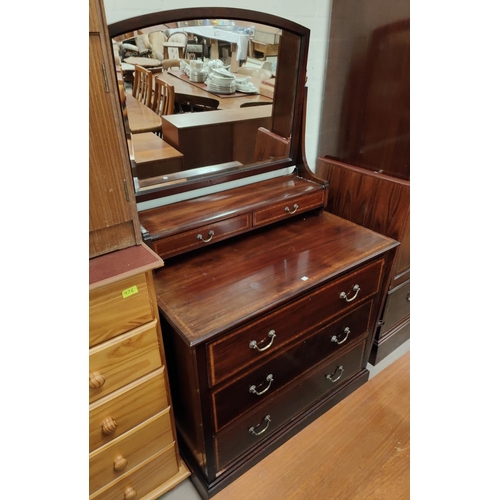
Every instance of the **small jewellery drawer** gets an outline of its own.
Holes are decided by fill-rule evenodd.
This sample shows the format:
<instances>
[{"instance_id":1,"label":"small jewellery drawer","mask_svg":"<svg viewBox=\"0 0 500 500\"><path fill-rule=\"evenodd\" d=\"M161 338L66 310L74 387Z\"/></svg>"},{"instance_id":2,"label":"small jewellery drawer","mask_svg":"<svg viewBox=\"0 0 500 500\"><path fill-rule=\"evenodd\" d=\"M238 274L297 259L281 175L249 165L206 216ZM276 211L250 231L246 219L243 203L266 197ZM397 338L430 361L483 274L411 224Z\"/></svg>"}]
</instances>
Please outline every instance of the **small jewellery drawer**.
<instances>
[{"instance_id":1,"label":"small jewellery drawer","mask_svg":"<svg viewBox=\"0 0 500 500\"><path fill-rule=\"evenodd\" d=\"M265 358L274 354L295 338L304 336L312 330L330 321L336 316L349 310L373 295L379 290L384 262L381 258L345 276L326 284L302 298L280 308L208 345L209 383L213 386L252 364L263 362Z\"/></svg>"},{"instance_id":2,"label":"small jewellery drawer","mask_svg":"<svg viewBox=\"0 0 500 500\"><path fill-rule=\"evenodd\" d=\"M90 291L89 302L89 330L90 346L95 345L153 320L153 314L150 301L146 275L142 273L109 285Z\"/></svg>"},{"instance_id":3,"label":"small jewellery drawer","mask_svg":"<svg viewBox=\"0 0 500 500\"><path fill-rule=\"evenodd\" d=\"M214 421L216 432L222 428L247 410L265 400L270 398L285 385L301 374L338 350L348 345L354 340L367 333L372 305L371 301L362 305L333 323L291 347L286 351L272 358L268 358L267 362L250 372L244 372L241 377L224 386L213 391L211 396L214 415Z\"/></svg>"},{"instance_id":4,"label":"small jewellery drawer","mask_svg":"<svg viewBox=\"0 0 500 500\"><path fill-rule=\"evenodd\" d=\"M140 466L126 474L104 488L91 495L89 500L118 500L129 499L154 498L145 496L171 478L179 471L179 465L174 442L168 448L154 455Z\"/></svg>"},{"instance_id":5,"label":"small jewellery drawer","mask_svg":"<svg viewBox=\"0 0 500 500\"><path fill-rule=\"evenodd\" d=\"M274 433L282 425L288 422L305 410L318 399L331 391L336 389L361 369L365 341L362 341L322 365L319 369L311 370L306 378L295 384L289 386L267 402L263 403L228 426L216 435L217 470L221 470L224 466Z\"/></svg>"},{"instance_id":6,"label":"small jewellery drawer","mask_svg":"<svg viewBox=\"0 0 500 500\"><path fill-rule=\"evenodd\" d=\"M277 204L275 204L260 210L256 210L253 215L253 225L258 226L281 220L289 217L293 215L302 213L309 210L323 206L325 193L323 189L313 192L313 193L297 197L293 197Z\"/></svg>"},{"instance_id":7,"label":"small jewellery drawer","mask_svg":"<svg viewBox=\"0 0 500 500\"><path fill-rule=\"evenodd\" d=\"M245 231L251 226L250 214L243 214L243 215L231 218L178 234L167 237L154 242L154 251L162 258L167 258L189 250L193 250L214 242L220 241Z\"/></svg>"},{"instance_id":8,"label":"small jewellery drawer","mask_svg":"<svg viewBox=\"0 0 500 500\"><path fill-rule=\"evenodd\" d=\"M89 354L89 400L92 402L147 374L162 365L157 335L157 320L154 321L90 349Z\"/></svg>"},{"instance_id":9,"label":"small jewellery drawer","mask_svg":"<svg viewBox=\"0 0 500 500\"><path fill-rule=\"evenodd\" d=\"M171 425L171 416L169 407L153 417L130 431L90 454L89 463L90 481L89 486L91 494L97 491L116 479L132 470L155 454L172 444L174 440Z\"/></svg>"},{"instance_id":10,"label":"small jewellery drawer","mask_svg":"<svg viewBox=\"0 0 500 500\"><path fill-rule=\"evenodd\" d=\"M104 397L89 406L89 444L90 452L118 437L152 416L169 406L165 386L164 367L154 372L145 376L112 394Z\"/></svg>"}]
</instances>

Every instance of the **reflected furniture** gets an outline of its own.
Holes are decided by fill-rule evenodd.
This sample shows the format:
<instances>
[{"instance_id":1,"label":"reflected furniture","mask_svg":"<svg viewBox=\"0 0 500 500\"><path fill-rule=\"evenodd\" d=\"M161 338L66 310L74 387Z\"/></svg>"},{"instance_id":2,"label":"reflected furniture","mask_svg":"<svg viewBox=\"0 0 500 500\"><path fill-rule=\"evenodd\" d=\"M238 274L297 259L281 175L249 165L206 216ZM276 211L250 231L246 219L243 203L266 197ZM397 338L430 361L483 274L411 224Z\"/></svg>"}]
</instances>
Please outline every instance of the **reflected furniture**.
<instances>
[{"instance_id":1,"label":"reflected furniture","mask_svg":"<svg viewBox=\"0 0 500 500\"><path fill-rule=\"evenodd\" d=\"M161 117L157 114L149 107L135 99L131 94L126 94L126 103L128 123L131 134L149 132L161 132L162 126L162 122Z\"/></svg>"},{"instance_id":2,"label":"reflected furniture","mask_svg":"<svg viewBox=\"0 0 500 500\"><path fill-rule=\"evenodd\" d=\"M164 175L184 170L183 159L183 154L170 145L153 132L145 132L147 133L132 134L131 138L136 167L136 175L138 179L142 179Z\"/></svg>"},{"instance_id":3,"label":"reflected furniture","mask_svg":"<svg viewBox=\"0 0 500 500\"><path fill-rule=\"evenodd\" d=\"M174 113L175 95L175 91L173 86L163 81L158 81L154 80L154 88L151 107L155 113L159 115L159 116L172 114Z\"/></svg>"},{"instance_id":4,"label":"reflected furniture","mask_svg":"<svg viewBox=\"0 0 500 500\"><path fill-rule=\"evenodd\" d=\"M260 127L271 128L272 106L259 106L252 108L221 110L199 113L178 114L161 116L163 139L184 154L184 168L188 169L232 161L237 161L246 164L254 162L254 150L256 141L257 129Z\"/></svg>"},{"instance_id":5,"label":"reflected furniture","mask_svg":"<svg viewBox=\"0 0 500 500\"><path fill-rule=\"evenodd\" d=\"M135 66L132 92L132 96L139 102L149 107L151 103L153 82L152 77L152 72L140 65Z\"/></svg>"}]
</instances>

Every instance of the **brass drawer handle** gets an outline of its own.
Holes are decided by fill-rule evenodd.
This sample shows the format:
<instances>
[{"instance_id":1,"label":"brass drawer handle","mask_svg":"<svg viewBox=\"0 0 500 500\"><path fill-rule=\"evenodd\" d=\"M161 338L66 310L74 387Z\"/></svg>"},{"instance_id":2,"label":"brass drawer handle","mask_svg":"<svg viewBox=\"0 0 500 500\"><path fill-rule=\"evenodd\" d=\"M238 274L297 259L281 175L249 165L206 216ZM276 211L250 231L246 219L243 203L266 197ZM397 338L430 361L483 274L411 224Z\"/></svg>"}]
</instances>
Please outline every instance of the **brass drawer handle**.
<instances>
[{"instance_id":1,"label":"brass drawer handle","mask_svg":"<svg viewBox=\"0 0 500 500\"><path fill-rule=\"evenodd\" d=\"M268 383L267 387L263 390L259 392L258 393L257 389L255 385L250 386L249 388L249 392L253 394L255 394L259 396L263 394L269 390L274 379L272 374L270 374L265 378Z\"/></svg>"},{"instance_id":2,"label":"brass drawer handle","mask_svg":"<svg viewBox=\"0 0 500 500\"><path fill-rule=\"evenodd\" d=\"M339 380L342 376L344 372L344 369L342 365L340 365L335 371L333 374L329 374L325 376L326 379L333 383ZM333 376L338 372L336 371L340 371L340 373L337 377L333 378Z\"/></svg>"},{"instance_id":3,"label":"brass drawer handle","mask_svg":"<svg viewBox=\"0 0 500 500\"><path fill-rule=\"evenodd\" d=\"M214 231L212 230L210 230L208 234L209 238L205 240L202 235L203 234L198 234L197 237L197 239L202 241L206 243L210 242L212 239L214 235Z\"/></svg>"},{"instance_id":4,"label":"brass drawer handle","mask_svg":"<svg viewBox=\"0 0 500 500\"><path fill-rule=\"evenodd\" d=\"M347 339L350 333L350 331L349 327L346 327L343 331L343 332L345 335L346 336L342 339L344 340L339 341L336 335L333 335L331 338L331 342L334 342L338 344L339 345L344 343Z\"/></svg>"},{"instance_id":5,"label":"brass drawer handle","mask_svg":"<svg viewBox=\"0 0 500 500\"><path fill-rule=\"evenodd\" d=\"M285 207L284 211L290 214L290 215L295 214L299 207L298 204L294 204L293 207L293 211L291 211L289 207Z\"/></svg>"},{"instance_id":6,"label":"brass drawer handle","mask_svg":"<svg viewBox=\"0 0 500 500\"><path fill-rule=\"evenodd\" d=\"M258 347L257 342L258 341L252 340L249 344L250 349L255 349L261 352L266 350L271 347L276 336L275 332L274 330L270 330L267 336L271 338L271 339L270 343L265 347L261 348Z\"/></svg>"},{"instance_id":7,"label":"brass drawer handle","mask_svg":"<svg viewBox=\"0 0 500 500\"><path fill-rule=\"evenodd\" d=\"M355 293L353 297L349 299L350 298L347 298L348 293L347 295L345 292L341 292L340 295L340 299L344 299L347 301L345 302L350 302L354 300L357 296L360 290L360 286L356 284L352 287L352 291L356 292Z\"/></svg>"},{"instance_id":8,"label":"brass drawer handle","mask_svg":"<svg viewBox=\"0 0 500 500\"><path fill-rule=\"evenodd\" d=\"M264 418L262 423L255 427L253 426L248 429L249 433L255 436L258 436L264 433L268 428L270 424L271 420L270 415L266 415ZM263 422L267 422L266 425L261 431L257 432L255 430L256 427L260 427L263 423Z\"/></svg>"}]
</instances>

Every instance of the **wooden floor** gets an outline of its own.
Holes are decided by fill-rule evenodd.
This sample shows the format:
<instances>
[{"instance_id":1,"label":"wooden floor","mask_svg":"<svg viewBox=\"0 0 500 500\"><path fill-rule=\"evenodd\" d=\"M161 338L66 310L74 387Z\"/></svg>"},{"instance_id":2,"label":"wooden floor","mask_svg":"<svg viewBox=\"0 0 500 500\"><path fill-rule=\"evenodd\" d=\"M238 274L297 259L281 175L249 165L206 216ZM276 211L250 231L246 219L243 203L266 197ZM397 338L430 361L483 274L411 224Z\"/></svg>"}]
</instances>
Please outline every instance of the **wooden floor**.
<instances>
[{"instance_id":1,"label":"wooden floor","mask_svg":"<svg viewBox=\"0 0 500 500\"><path fill-rule=\"evenodd\" d=\"M303 430L214 497L213 500L397 500L410 499L410 352L401 357L355 392Z\"/></svg>"}]
</instances>

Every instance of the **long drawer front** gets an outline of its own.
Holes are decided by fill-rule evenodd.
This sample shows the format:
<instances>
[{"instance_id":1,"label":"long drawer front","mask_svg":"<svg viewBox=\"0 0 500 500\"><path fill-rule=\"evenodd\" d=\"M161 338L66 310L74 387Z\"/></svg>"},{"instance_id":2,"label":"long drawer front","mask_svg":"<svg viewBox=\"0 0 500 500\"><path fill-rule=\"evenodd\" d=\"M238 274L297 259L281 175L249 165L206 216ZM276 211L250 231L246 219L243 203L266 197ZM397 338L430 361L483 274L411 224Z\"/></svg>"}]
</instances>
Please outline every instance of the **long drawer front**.
<instances>
[{"instance_id":1,"label":"long drawer front","mask_svg":"<svg viewBox=\"0 0 500 500\"><path fill-rule=\"evenodd\" d=\"M367 333L373 301L369 301L339 319L330 325L315 333L276 356L269 358L267 362L250 372L244 372L241 377L213 391L212 396L212 401L216 432L222 428L254 405L270 398L285 385L319 362Z\"/></svg>"},{"instance_id":2,"label":"long drawer front","mask_svg":"<svg viewBox=\"0 0 500 500\"><path fill-rule=\"evenodd\" d=\"M243 369L248 369L251 365L263 362L266 358L275 354L287 344L298 338L306 336L309 332L332 320L336 316L345 312L377 293L380 287L384 261L380 259L328 284L292 303L266 315L262 318L208 345L209 381L212 387Z\"/></svg>"},{"instance_id":3,"label":"long drawer front","mask_svg":"<svg viewBox=\"0 0 500 500\"><path fill-rule=\"evenodd\" d=\"M90 452L118 437L169 406L164 379L164 367L150 374L122 389L115 395L103 398L90 406L89 427L89 448Z\"/></svg>"},{"instance_id":4,"label":"long drawer front","mask_svg":"<svg viewBox=\"0 0 500 500\"><path fill-rule=\"evenodd\" d=\"M140 499L165 482L175 475L179 470L179 465L174 442L168 448L155 455L143 464L104 488L90 496L90 500L107 500Z\"/></svg>"},{"instance_id":5,"label":"long drawer front","mask_svg":"<svg viewBox=\"0 0 500 500\"><path fill-rule=\"evenodd\" d=\"M332 358L318 369L311 372L306 378L282 391L268 401L260 404L253 410L231 424L215 436L215 440L217 463L217 470L221 470L232 461L255 446L278 430L281 426L300 413L317 400L328 393L337 389L346 381L361 369L363 353L366 341L362 341L339 355Z\"/></svg>"},{"instance_id":6,"label":"long drawer front","mask_svg":"<svg viewBox=\"0 0 500 500\"><path fill-rule=\"evenodd\" d=\"M157 335L157 320L154 321L93 348L89 352L89 401L92 402L116 390L158 368L162 365Z\"/></svg>"},{"instance_id":7,"label":"long drawer front","mask_svg":"<svg viewBox=\"0 0 500 500\"><path fill-rule=\"evenodd\" d=\"M117 439L90 454L89 463L90 481L89 485L91 494L97 491L118 478L127 473L154 455L170 445L174 441L172 429L170 409L168 408Z\"/></svg>"}]
</instances>

